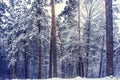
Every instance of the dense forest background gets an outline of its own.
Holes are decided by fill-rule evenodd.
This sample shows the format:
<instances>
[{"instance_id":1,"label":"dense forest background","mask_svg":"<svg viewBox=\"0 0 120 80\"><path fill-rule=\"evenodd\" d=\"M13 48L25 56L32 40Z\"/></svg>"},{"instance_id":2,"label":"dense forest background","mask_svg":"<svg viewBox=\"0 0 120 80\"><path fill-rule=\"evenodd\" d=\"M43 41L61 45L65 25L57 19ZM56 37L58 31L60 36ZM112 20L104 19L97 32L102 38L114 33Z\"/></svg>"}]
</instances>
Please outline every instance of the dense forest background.
<instances>
[{"instance_id":1,"label":"dense forest background","mask_svg":"<svg viewBox=\"0 0 120 80\"><path fill-rule=\"evenodd\" d=\"M91 78L98 78L112 75L113 76L120 76L120 32L118 22L120 20L118 16L120 12L120 4L111 4L116 2L115 1L109 0L66 0L64 5L64 0L0 0L0 79L13 78L24 79L28 78L33 79L40 79L56 77L68 78L72 78L77 76ZM60 5L65 8L56 15L56 5ZM57 7L59 11L60 7Z\"/></svg>"}]
</instances>

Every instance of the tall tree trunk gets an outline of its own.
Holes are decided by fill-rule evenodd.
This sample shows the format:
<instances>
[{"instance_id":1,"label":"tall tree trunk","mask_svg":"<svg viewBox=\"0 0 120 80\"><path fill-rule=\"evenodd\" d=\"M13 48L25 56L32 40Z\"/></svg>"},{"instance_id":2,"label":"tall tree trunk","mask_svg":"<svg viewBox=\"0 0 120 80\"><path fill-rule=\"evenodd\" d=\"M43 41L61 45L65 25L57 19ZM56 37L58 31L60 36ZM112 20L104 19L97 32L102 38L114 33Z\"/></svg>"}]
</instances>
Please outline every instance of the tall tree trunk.
<instances>
[{"instance_id":1,"label":"tall tree trunk","mask_svg":"<svg viewBox=\"0 0 120 80\"><path fill-rule=\"evenodd\" d=\"M102 75L102 64L103 66L102 62L103 64L103 59L104 47L104 43L105 39L104 41L104 35L102 41L103 43L102 44L101 57L100 64L99 73L99 77L98 75L99 79Z\"/></svg>"},{"instance_id":2,"label":"tall tree trunk","mask_svg":"<svg viewBox=\"0 0 120 80\"><path fill-rule=\"evenodd\" d=\"M82 70L81 73L82 71L81 77L84 77L84 65L82 60L81 69Z\"/></svg>"},{"instance_id":3,"label":"tall tree trunk","mask_svg":"<svg viewBox=\"0 0 120 80\"><path fill-rule=\"evenodd\" d=\"M41 58L42 58L41 51L41 38L39 41L40 46L39 44L39 62L38 66L39 64L38 71L38 79L41 79L42 77L42 73L41 72L42 68L41 70L42 66L42 63Z\"/></svg>"},{"instance_id":4,"label":"tall tree trunk","mask_svg":"<svg viewBox=\"0 0 120 80\"><path fill-rule=\"evenodd\" d=\"M42 59L41 50L41 34L40 36L41 31L41 27L40 20L37 21L38 26L37 24L39 32L39 58L38 71L38 79L41 79L42 78L41 73L42 68L41 70L42 67L42 63L41 59L42 61L41 57ZM40 16L39 15L39 17L40 17Z\"/></svg>"},{"instance_id":5,"label":"tall tree trunk","mask_svg":"<svg viewBox=\"0 0 120 80\"><path fill-rule=\"evenodd\" d=\"M51 36L51 40L50 44L51 42L50 46L51 44L50 49L50 59L49 72L49 77L57 77L57 57L56 44L56 29L55 16L55 0L51 0L52 16L52 23Z\"/></svg>"},{"instance_id":6,"label":"tall tree trunk","mask_svg":"<svg viewBox=\"0 0 120 80\"><path fill-rule=\"evenodd\" d=\"M83 67L82 57L81 48L81 44L79 44L79 50L78 55L79 55L78 59L77 68L77 76L79 76L83 77L84 75L84 69L82 69ZM78 0L78 31L79 41L81 41L80 36L80 0Z\"/></svg>"},{"instance_id":7,"label":"tall tree trunk","mask_svg":"<svg viewBox=\"0 0 120 80\"><path fill-rule=\"evenodd\" d=\"M89 13L89 18L87 24L88 24L87 28L88 26L87 31L87 39L86 52L86 66L85 69L86 67L85 71L86 70L85 74L86 72L85 77L88 77L88 73L89 61L89 51L90 47L89 49L90 39L90 33L91 21L91 9Z\"/></svg>"},{"instance_id":8,"label":"tall tree trunk","mask_svg":"<svg viewBox=\"0 0 120 80\"><path fill-rule=\"evenodd\" d=\"M86 51L86 59L85 72L85 77L88 77L88 72L89 62L88 58L89 60L89 44L90 40L88 38L87 42Z\"/></svg>"},{"instance_id":9,"label":"tall tree trunk","mask_svg":"<svg viewBox=\"0 0 120 80\"><path fill-rule=\"evenodd\" d=\"M27 56L26 45L27 41L25 39L24 42L24 60L25 72L25 79L29 78L28 77L28 61ZM26 30L24 33L26 34Z\"/></svg>"},{"instance_id":10,"label":"tall tree trunk","mask_svg":"<svg viewBox=\"0 0 120 80\"><path fill-rule=\"evenodd\" d=\"M27 53L27 49L26 51L27 46L26 45L27 41L25 39L23 43L24 47L24 63L25 75L24 74L26 80L28 77L28 64ZM26 35L26 31L22 32Z\"/></svg>"},{"instance_id":11,"label":"tall tree trunk","mask_svg":"<svg viewBox=\"0 0 120 80\"><path fill-rule=\"evenodd\" d=\"M106 74L107 76L114 75L113 64L113 19L112 6L112 0L105 0L106 16L106 50L107 48L106 55L107 60L106 65Z\"/></svg>"},{"instance_id":12,"label":"tall tree trunk","mask_svg":"<svg viewBox=\"0 0 120 80\"><path fill-rule=\"evenodd\" d=\"M79 47L78 52L79 57L78 57L77 70L77 76L81 76L81 62L82 58L81 60L82 55L80 54L81 52L80 53L81 48L81 44L80 43L78 49ZM80 0L78 0L78 30L79 42L80 40Z\"/></svg>"}]
</instances>

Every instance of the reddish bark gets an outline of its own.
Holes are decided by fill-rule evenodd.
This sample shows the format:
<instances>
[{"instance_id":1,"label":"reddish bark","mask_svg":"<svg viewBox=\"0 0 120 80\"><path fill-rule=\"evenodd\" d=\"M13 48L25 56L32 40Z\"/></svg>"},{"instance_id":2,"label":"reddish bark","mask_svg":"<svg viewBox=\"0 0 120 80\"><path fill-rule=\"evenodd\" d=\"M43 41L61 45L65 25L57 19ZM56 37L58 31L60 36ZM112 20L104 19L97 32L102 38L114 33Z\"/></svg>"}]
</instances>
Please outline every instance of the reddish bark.
<instances>
[{"instance_id":1,"label":"reddish bark","mask_svg":"<svg viewBox=\"0 0 120 80\"><path fill-rule=\"evenodd\" d=\"M56 25L55 21L56 23L55 18L55 0L51 0L52 16L52 22L51 26L52 24L51 35L51 40L50 44L51 42L50 46L51 44L50 49L50 60L49 73L49 77L57 77L57 57L56 44Z\"/></svg>"}]
</instances>

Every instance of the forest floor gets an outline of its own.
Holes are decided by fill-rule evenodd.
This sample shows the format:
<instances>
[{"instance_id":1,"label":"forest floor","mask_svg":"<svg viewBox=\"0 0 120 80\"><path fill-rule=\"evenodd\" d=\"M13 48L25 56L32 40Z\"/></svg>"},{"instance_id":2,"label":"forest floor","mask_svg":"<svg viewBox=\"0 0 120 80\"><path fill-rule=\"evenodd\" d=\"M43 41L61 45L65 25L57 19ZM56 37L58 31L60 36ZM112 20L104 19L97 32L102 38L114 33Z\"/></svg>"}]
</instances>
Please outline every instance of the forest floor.
<instances>
[{"instance_id":1,"label":"forest floor","mask_svg":"<svg viewBox=\"0 0 120 80\"><path fill-rule=\"evenodd\" d=\"M45 79L12 79L15 80L120 80L120 78L109 77L101 78L85 78L78 77L74 78L57 78Z\"/></svg>"},{"instance_id":2,"label":"forest floor","mask_svg":"<svg viewBox=\"0 0 120 80\"><path fill-rule=\"evenodd\" d=\"M87 78L75 77L77 78L72 78L66 79L62 78L58 78L46 79L47 80L120 80L120 78L115 78L111 77L110 79L110 77L100 78Z\"/></svg>"}]
</instances>

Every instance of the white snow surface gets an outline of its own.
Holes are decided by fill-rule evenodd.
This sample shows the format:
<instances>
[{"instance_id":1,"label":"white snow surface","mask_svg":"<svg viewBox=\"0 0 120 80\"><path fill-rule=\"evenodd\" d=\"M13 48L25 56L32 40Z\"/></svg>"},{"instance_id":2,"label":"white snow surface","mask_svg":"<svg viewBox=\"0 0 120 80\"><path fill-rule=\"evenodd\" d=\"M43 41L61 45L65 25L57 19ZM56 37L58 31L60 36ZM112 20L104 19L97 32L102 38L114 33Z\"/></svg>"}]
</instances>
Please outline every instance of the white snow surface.
<instances>
[{"instance_id":1,"label":"white snow surface","mask_svg":"<svg viewBox=\"0 0 120 80\"><path fill-rule=\"evenodd\" d=\"M74 78L53 78L49 79L51 78L45 79L11 79L14 80L120 80L120 78L111 77L99 78L85 78L78 77Z\"/></svg>"}]
</instances>

